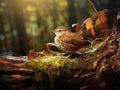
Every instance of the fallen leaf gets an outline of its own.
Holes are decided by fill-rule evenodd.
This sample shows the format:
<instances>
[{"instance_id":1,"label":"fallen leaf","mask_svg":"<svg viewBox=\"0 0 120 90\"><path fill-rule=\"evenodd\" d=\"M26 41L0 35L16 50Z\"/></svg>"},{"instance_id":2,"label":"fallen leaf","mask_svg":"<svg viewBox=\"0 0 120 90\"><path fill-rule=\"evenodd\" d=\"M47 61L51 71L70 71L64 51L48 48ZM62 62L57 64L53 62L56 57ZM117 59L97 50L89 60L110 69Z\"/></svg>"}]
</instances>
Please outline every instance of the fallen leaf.
<instances>
[{"instance_id":1,"label":"fallen leaf","mask_svg":"<svg viewBox=\"0 0 120 90\"><path fill-rule=\"evenodd\" d=\"M90 28L90 32L93 37L96 33L94 29L95 28Z\"/></svg>"},{"instance_id":2,"label":"fallen leaf","mask_svg":"<svg viewBox=\"0 0 120 90\"><path fill-rule=\"evenodd\" d=\"M91 18L88 18L85 23L86 29L88 30L92 28L93 28L93 22Z\"/></svg>"},{"instance_id":3,"label":"fallen leaf","mask_svg":"<svg viewBox=\"0 0 120 90\"><path fill-rule=\"evenodd\" d=\"M107 22L108 21L106 17L105 11L101 11L99 12L97 13L99 14L95 14L98 16L95 22L95 26L106 28L108 27Z\"/></svg>"}]
</instances>

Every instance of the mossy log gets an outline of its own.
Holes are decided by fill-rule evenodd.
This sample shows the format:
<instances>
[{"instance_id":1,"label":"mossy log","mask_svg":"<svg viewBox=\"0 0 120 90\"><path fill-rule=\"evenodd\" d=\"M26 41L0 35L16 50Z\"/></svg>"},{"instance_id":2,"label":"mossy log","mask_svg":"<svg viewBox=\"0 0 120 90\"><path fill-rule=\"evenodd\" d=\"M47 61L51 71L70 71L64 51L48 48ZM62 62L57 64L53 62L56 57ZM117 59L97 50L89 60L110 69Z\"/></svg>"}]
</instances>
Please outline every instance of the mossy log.
<instances>
[{"instance_id":1,"label":"mossy log","mask_svg":"<svg viewBox=\"0 0 120 90\"><path fill-rule=\"evenodd\" d=\"M114 24L111 30L114 32L112 34L108 41L106 41L104 45L101 47L95 52L91 54L84 54L76 58L73 58L71 59L64 56L46 56L34 58L34 59L28 62L27 63L28 66L32 68L35 72L35 74L37 89L42 90L97 90L95 89L104 90L120 90L120 19L118 19Z\"/></svg>"}]
</instances>

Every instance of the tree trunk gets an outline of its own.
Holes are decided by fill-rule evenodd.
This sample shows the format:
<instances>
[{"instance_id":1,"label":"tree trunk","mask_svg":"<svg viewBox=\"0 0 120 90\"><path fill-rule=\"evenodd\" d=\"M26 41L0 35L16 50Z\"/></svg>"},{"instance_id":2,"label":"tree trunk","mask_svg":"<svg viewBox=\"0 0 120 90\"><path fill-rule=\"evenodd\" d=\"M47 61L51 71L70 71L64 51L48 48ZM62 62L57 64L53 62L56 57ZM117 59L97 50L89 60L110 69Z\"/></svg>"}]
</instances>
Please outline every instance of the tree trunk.
<instances>
[{"instance_id":1,"label":"tree trunk","mask_svg":"<svg viewBox=\"0 0 120 90\"><path fill-rule=\"evenodd\" d=\"M74 0L67 0L68 2L68 13L69 19L68 21L70 28L72 24L76 23L76 15L75 11Z\"/></svg>"},{"instance_id":2,"label":"tree trunk","mask_svg":"<svg viewBox=\"0 0 120 90\"><path fill-rule=\"evenodd\" d=\"M0 14L0 26L1 32L0 30L1 36L1 46L2 52L7 52L8 50L7 37L6 32L4 28L4 21L2 16Z\"/></svg>"},{"instance_id":3,"label":"tree trunk","mask_svg":"<svg viewBox=\"0 0 120 90\"><path fill-rule=\"evenodd\" d=\"M8 0L8 4L9 2L8 7L7 9L9 14L7 14L8 21L10 25L10 32L9 32L11 36L11 51L15 53L19 53L19 51L18 47L19 49L18 44L18 37L16 31L17 33L17 31L14 24L14 19L13 6L11 3L12 2Z\"/></svg>"},{"instance_id":4,"label":"tree trunk","mask_svg":"<svg viewBox=\"0 0 120 90\"><path fill-rule=\"evenodd\" d=\"M23 11L23 7L24 3L23 4L22 0L12 0L10 4L12 4L13 8L12 6L13 11L14 19L15 26L17 30L18 39L18 43L19 47L18 45L19 50L19 54L25 55L26 53L27 55L28 50L28 46L29 48L28 43L28 39L25 29L26 31L25 24Z\"/></svg>"}]
</instances>

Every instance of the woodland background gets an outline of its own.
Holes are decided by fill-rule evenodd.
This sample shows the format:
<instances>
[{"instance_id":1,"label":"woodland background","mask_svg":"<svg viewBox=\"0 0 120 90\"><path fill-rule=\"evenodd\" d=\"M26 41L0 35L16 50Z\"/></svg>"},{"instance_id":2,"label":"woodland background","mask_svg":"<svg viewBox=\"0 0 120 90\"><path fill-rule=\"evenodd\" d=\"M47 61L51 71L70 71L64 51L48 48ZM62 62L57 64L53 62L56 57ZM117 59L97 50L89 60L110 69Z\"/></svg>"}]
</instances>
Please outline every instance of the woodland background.
<instances>
[{"instance_id":1,"label":"woodland background","mask_svg":"<svg viewBox=\"0 0 120 90\"><path fill-rule=\"evenodd\" d=\"M86 18L90 17L93 13L93 11L89 4L87 0L0 0L0 54L6 53L11 51L18 54L24 55L28 53L28 50L33 49L34 49L37 51L38 51L42 48L45 43L53 41L54 35L50 30L53 30L55 27L60 26L65 26L70 28L72 23L82 23ZM97 9L98 10L106 9L110 10L114 10L115 9L120 8L120 1L118 0L92 0L92 1Z\"/></svg>"}]
</instances>

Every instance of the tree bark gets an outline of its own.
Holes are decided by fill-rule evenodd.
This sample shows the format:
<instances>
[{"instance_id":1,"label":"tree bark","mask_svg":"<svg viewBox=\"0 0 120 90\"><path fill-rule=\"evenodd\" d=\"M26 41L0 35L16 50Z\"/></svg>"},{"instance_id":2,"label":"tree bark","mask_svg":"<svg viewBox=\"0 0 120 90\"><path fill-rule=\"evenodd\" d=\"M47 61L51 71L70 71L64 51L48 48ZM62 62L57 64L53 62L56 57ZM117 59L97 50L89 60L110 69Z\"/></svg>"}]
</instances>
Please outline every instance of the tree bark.
<instances>
[{"instance_id":1,"label":"tree bark","mask_svg":"<svg viewBox=\"0 0 120 90\"><path fill-rule=\"evenodd\" d=\"M1 57L0 60L0 88L3 90L35 90L33 77L33 73L32 70L26 67L25 62L22 57L14 57L14 59L8 59ZM10 56L9 56L9 57L13 58Z\"/></svg>"}]
</instances>

